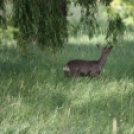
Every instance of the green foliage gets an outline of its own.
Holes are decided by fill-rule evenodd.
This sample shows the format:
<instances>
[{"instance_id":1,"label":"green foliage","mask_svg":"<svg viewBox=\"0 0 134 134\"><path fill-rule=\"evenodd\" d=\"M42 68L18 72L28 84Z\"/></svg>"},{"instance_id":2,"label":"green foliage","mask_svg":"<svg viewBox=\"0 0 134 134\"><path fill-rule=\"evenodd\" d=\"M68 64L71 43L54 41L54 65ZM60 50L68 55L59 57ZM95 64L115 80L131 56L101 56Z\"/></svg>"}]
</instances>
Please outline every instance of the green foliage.
<instances>
[{"instance_id":1,"label":"green foliage","mask_svg":"<svg viewBox=\"0 0 134 134\"><path fill-rule=\"evenodd\" d=\"M100 3L101 1L104 5L109 6L110 4L113 0L100 0Z\"/></svg>"},{"instance_id":2,"label":"green foliage","mask_svg":"<svg viewBox=\"0 0 134 134\"><path fill-rule=\"evenodd\" d=\"M39 13L38 16L36 16L38 19L38 34L37 34L39 42L43 44L56 46L57 45L61 45L62 47L65 38L67 37L67 28L66 30L67 22L66 18L67 14L67 9L66 4L67 4L65 0L57 1L59 0L52 1L54 0L46 1L42 0L39 2L38 9ZM41 17L38 17L39 16Z\"/></svg>"},{"instance_id":3,"label":"green foliage","mask_svg":"<svg viewBox=\"0 0 134 134\"><path fill-rule=\"evenodd\" d=\"M113 0L110 4L110 6L105 8L107 9L106 10L108 14L109 24L107 32L107 36L106 38L108 41L109 42L113 44L114 45L118 43L119 41L123 36L123 34L127 26L132 26L133 28L134 24L134 20L132 19L134 16L133 12L134 10L133 3L130 1Z\"/></svg>"},{"instance_id":4,"label":"green foliage","mask_svg":"<svg viewBox=\"0 0 134 134\"><path fill-rule=\"evenodd\" d=\"M5 30L7 25L6 24L6 14L5 5L5 1L4 0L0 0L0 27L4 28Z\"/></svg>"},{"instance_id":5,"label":"green foliage","mask_svg":"<svg viewBox=\"0 0 134 134\"><path fill-rule=\"evenodd\" d=\"M67 37L67 28L66 30L67 20L66 21L67 11L66 2L65 0L59 1L58 0L54 1L50 0L50 1L39 0L38 2L35 0L30 1L32 0L24 1L26 0L18 1L14 0L13 3L13 11L14 15L13 18L14 22L14 26L15 26L19 28L19 32L16 37L18 41L18 42L21 46L25 45L24 46L25 49L26 45L28 39L32 39L36 40L40 47L52 45L53 46L58 46L56 45L62 46L65 38Z\"/></svg>"},{"instance_id":6,"label":"green foliage","mask_svg":"<svg viewBox=\"0 0 134 134\"><path fill-rule=\"evenodd\" d=\"M76 5L80 5L82 7L81 10L81 21L80 19L81 23L82 23L84 24L86 29L88 29L88 32L89 38L93 37L94 34L96 30L97 24L96 20L97 6L97 0L91 1L93 0L79 0L75 2Z\"/></svg>"},{"instance_id":7,"label":"green foliage","mask_svg":"<svg viewBox=\"0 0 134 134\"><path fill-rule=\"evenodd\" d=\"M109 44L116 45L122 36L125 30L125 26L134 25L134 17L133 10L134 12L133 2L124 0L123 1L119 0L91 0L57 0L53 1L53 0L48 1L40 0L38 2L35 0L23 0L19 1L17 0L9 1L10 5L13 5L13 17L11 22L9 15L6 15L5 1L1 0L0 9L0 22L2 27L2 24L5 28L8 19L8 25L12 23L14 27L18 28L18 31L14 32L14 37L17 41L20 46L26 51L27 47L30 43L37 44L40 48L44 48L44 46L62 46L68 37L68 31L72 30L75 35L79 29L83 28L86 32L84 33L88 34L90 39L98 32L100 27L99 10L100 7L104 7L102 11L106 12L108 16L103 19L107 19L107 24L103 26L103 28L107 26L107 31L105 31L107 42ZM79 17L80 15L80 23L70 24L72 25L71 29L67 29L68 23L67 19L69 16L68 8L73 2L75 6L79 6L81 11Z\"/></svg>"},{"instance_id":8,"label":"green foliage","mask_svg":"<svg viewBox=\"0 0 134 134\"><path fill-rule=\"evenodd\" d=\"M34 22L32 9L33 7L33 3L35 2L31 1L28 0L28 1L23 0L19 1L13 0L13 18L14 26L19 29L19 32L15 32L14 35L17 40L19 45L23 48L24 52L26 49L26 43L29 38L34 35Z\"/></svg>"},{"instance_id":9,"label":"green foliage","mask_svg":"<svg viewBox=\"0 0 134 134\"><path fill-rule=\"evenodd\" d=\"M109 17L109 23L107 31L107 36L106 37L108 44L115 45L117 44L122 37L125 30L125 26L121 18L119 17L114 18L116 19L110 19Z\"/></svg>"},{"instance_id":10,"label":"green foliage","mask_svg":"<svg viewBox=\"0 0 134 134\"><path fill-rule=\"evenodd\" d=\"M98 19L98 14L101 14L98 12L106 12L107 15L107 31L105 31L106 35L107 44L111 44L114 45L118 44L123 36L123 35L127 25L128 27L129 25L134 26L134 16L133 12L134 10L133 3L132 1L110 0L106 0L94 1L86 0L80 1L82 0L76 0L75 2L76 6L78 4L82 7L81 10L81 20L82 24L84 21L85 28L88 29L88 34L90 38L93 37L94 34L99 31L99 25L100 23ZM103 7L103 10L99 11L100 6L101 7ZM104 18L105 20L106 18L106 17ZM104 25L103 28L105 27ZM103 15L102 17L104 17Z\"/></svg>"}]
</instances>

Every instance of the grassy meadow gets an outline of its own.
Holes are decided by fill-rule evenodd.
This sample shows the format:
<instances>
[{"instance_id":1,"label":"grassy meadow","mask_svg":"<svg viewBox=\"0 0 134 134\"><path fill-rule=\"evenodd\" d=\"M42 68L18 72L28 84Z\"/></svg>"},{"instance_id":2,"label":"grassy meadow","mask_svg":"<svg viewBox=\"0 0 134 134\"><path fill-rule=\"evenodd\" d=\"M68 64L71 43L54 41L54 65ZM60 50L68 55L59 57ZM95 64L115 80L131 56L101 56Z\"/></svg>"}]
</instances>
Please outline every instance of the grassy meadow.
<instances>
[{"instance_id":1,"label":"grassy meadow","mask_svg":"<svg viewBox=\"0 0 134 134\"><path fill-rule=\"evenodd\" d=\"M99 58L101 53L99 49L94 45L98 43L105 45L104 36L100 35L89 40L85 34L78 37L70 37L68 43L65 44L63 48L54 52L49 49L46 51L42 52L36 48L30 49L26 56L20 53L16 46L14 41L1 38L0 53L0 134L110 134L114 133L121 134L134 134L134 42L133 33L127 33L120 45L114 47L109 56L106 64L101 73L102 79L95 78L91 79L87 78L80 78L75 81L72 79L63 79L63 73L62 68L68 60L78 58L90 60Z\"/></svg>"}]
</instances>

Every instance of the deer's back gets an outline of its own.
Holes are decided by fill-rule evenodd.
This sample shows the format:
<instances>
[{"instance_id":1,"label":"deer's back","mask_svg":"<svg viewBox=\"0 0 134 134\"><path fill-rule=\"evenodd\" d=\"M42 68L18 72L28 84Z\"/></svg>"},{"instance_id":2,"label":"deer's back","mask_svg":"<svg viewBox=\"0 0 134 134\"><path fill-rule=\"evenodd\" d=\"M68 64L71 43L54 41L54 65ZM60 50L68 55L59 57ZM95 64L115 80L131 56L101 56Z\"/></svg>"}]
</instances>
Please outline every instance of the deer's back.
<instances>
[{"instance_id":1,"label":"deer's back","mask_svg":"<svg viewBox=\"0 0 134 134\"><path fill-rule=\"evenodd\" d=\"M68 68L69 66L70 71L74 71L79 70L81 73L86 74L89 72L93 72L97 70L100 70L98 66L98 61L91 61L81 60L77 59L79 60L72 60L67 63Z\"/></svg>"}]
</instances>

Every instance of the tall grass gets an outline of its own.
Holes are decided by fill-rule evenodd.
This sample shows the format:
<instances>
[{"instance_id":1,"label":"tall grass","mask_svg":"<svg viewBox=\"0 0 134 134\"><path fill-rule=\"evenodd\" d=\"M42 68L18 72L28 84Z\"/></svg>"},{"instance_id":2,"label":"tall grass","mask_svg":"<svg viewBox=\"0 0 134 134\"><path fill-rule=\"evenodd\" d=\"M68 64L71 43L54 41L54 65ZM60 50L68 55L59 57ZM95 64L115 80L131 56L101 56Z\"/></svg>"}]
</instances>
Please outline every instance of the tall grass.
<instances>
[{"instance_id":1,"label":"tall grass","mask_svg":"<svg viewBox=\"0 0 134 134\"><path fill-rule=\"evenodd\" d=\"M134 83L134 57L134 53L133 36L130 34L126 34L124 40L120 46L116 46L109 55L107 62L101 74L103 79L93 78L95 79L83 78L79 78L76 82L72 79L63 79L63 73L62 68L67 61L74 58L89 59L98 59L101 53L94 44L99 43L104 44L102 35L94 38L89 41L87 37L83 36L76 38L71 37L68 44L65 44L63 49L59 49L56 53L49 51L42 52L38 51L33 51L25 56L20 54L16 47L8 41L0 46L0 133L3 134L109 134L113 133L113 119L117 121L116 127L117 127L116 133L121 134L134 134Z\"/></svg>"}]
</instances>

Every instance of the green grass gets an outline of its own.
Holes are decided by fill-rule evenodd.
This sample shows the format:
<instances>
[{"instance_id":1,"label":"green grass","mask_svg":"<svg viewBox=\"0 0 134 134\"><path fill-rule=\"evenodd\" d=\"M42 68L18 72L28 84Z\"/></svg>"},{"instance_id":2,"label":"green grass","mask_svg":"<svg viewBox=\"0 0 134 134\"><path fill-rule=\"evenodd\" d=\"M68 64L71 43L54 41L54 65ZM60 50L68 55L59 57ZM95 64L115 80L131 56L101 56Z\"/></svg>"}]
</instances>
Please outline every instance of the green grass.
<instances>
[{"instance_id":1,"label":"green grass","mask_svg":"<svg viewBox=\"0 0 134 134\"><path fill-rule=\"evenodd\" d=\"M89 41L87 37L83 36L76 38L71 37L68 44L65 44L63 49L60 49L55 52L47 51L43 52L37 51L33 51L25 56L20 54L16 47L12 43L14 42L9 41L0 46L0 134L113 134L112 124L115 117L117 121L117 134L134 134L134 63L134 40L132 34L126 34L125 38L120 46L116 46L109 55L108 60L101 74L103 79L93 78L95 79L83 78L79 78L76 82L72 79L63 79L63 73L62 68L67 61L74 58L89 59L98 59L100 55L100 52L95 45L97 43L103 43L104 38L102 35L92 39Z\"/></svg>"}]
</instances>

